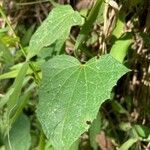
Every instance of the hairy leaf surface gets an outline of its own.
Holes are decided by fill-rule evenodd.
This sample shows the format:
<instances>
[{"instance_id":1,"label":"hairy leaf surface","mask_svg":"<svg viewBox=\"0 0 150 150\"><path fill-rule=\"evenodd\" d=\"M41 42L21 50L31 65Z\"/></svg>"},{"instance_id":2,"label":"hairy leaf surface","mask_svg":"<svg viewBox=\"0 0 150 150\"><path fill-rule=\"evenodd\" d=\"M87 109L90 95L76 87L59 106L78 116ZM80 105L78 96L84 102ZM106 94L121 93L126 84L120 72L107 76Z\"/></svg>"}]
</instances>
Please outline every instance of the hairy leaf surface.
<instances>
[{"instance_id":1,"label":"hairy leaf surface","mask_svg":"<svg viewBox=\"0 0 150 150\"><path fill-rule=\"evenodd\" d=\"M105 55L98 59L96 57L91 59L86 64L82 64L75 58L70 56L62 55L59 56L55 57L44 64L42 68L43 76L42 82L40 90L39 97L40 98L37 110L37 115L40 122L47 137L51 139L53 145L56 150L68 150L74 141L76 141L79 137L84 131L88 130L89 126L86 122L95 119L98 112L99 108L104 101L110 98L110 93L113 87L116 83L119 78L129 70L110 55Z\"/></svg>"}]
</instances>

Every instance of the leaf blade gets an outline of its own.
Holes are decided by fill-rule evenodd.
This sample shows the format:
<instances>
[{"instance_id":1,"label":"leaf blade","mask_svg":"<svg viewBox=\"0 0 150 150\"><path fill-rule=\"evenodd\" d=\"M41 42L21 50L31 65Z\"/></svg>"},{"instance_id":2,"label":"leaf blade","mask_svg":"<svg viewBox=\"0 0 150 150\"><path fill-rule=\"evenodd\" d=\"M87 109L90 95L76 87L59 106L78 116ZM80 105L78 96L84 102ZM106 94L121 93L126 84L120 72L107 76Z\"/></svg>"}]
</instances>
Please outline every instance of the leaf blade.
<instances>
[{"instance_id":1,"label":"leaf blade","mask_svg":"<svg viewBox=\"0 0 150 150\"><path fill-rule=\"evenodd\" d=\"M128 34L122 38L118 39L114 44L111 49L110 54L116 59L120 62L123 63L124 59L127 54L127 52L129 48L129 47L132 43L133 42L131 36L131 34Z\"/></svg>"},{"instance_id":2,"label":"leaf blade","mask_svg":"<svg viewBox=\"0 0 150 150\"><path fill-rule=\"evenodd\" d=\"M101 0L97 0L96 3L91 10L88 16L86 21L82 27L80 32L77 38L76 44L75 45L75 49L81 48L80 47L80 46L85 39L86 41L86 38L88 35L90 31L90 28L91 30L93 24L96 20L99 13L100 9L101 6L103 1Z\"/></svg>"},{"instance_id":3,"label":"leaf blade","mask_svg":"<svg viewBox=\"0 0 150 150\"><path fill-rule=\"evenodd\" d=\"M109 55L103 56L99 59L94 58L89 61L85 64L80 64L78 60L70 56L63 56L58 56L50 60L45 64L44 64L42 69L43 75L43 79L39 95L40 99L37 110L37 114L38 118L42 125L44 131L47 137L50 138L55 149L63 149L68 150L73 142L77 140L80 135L89 128L85 121L91 121L95 118L100 106L104 101L110 97L110 93L112 88L116 83L119 77L128 71L122 64Z\"/></svg>"},{"instance_id":4,"label":"leaf blade","mask_svg":"<svg viewBox=\"0 0 150 150\"><path fill-rule=\"evenodd\" d=\"M31 142L30 127L30 123L28 117L23 114L22 114L12 126L11 131L10 129L9 137L10 135L9 139L5 139L5 145L7 150L28 150L30 148ZM9 143L10 141L10 145Z\"/></svg>"},{"instance_id":5,"label":"leaf blade","mask_svg":"<svg viewBox=\"0 0 150 150\"><path fill-rule=\"evenodd\" d=\"M57 40L63 37L64 40L64 38L66 39L69 34L71 26L77 25L81 25L83 22L83 20L79 13L75 11L68 5L61 5L56 7L55 7L50 13L48 17L46 19L38 29L32 37L29 45L30 49L30 51L28 54L27 58L29 59L35 55L40 51L40 49L46 46L48 46L52 44Z\"/></svg>"},{"instance_id":6,"label":"leaf blade","mask_svg":"<svg viewBox=\"0 0 150 150\"><path fill-rule=\"evenodd\" d=\"M9 97L8 104L9 111L10 110L12 110L15 106L17 103L17 101L20 95L22 87L24 77L25 77L27 71L29 66L28 63L29 62L25 62L22 66L21 69L20 69L18 74L12 86L12 91Z\"/></svg>"}]
</instances>

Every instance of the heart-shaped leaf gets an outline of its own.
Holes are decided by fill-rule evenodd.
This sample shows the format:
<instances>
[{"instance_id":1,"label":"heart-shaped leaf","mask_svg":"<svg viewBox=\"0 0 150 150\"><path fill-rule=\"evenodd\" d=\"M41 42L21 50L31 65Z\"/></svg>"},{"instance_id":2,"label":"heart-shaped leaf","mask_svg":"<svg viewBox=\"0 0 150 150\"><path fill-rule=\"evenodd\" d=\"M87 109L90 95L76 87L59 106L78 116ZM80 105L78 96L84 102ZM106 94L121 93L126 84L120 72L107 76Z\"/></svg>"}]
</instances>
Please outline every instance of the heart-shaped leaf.
<instances>
[{"instance_id":1,"label":"heart-shaped leaf","mask_svg":"<svg viewBox=\"0 0 150 150\"><path fill-rule=\"evenodd\" d=\"M95 119L98 112L99 108L104 101L110 98L110 93L113 87L116 83L119 78L129 70L110 55L105 55L98 59L96 57L91 59L86 64L82 64L75 58L70 56L62 55L59 56L55 57L44 64L42 68L43 76L42 82L39 95L39 102L37 110L37 114L38 118L47 137L51 139L54 149L59 150L68 150L74 141L76 141L79 137L84 131L88 130L89 126L86 122Z\"/></svg>"}]
</instances>

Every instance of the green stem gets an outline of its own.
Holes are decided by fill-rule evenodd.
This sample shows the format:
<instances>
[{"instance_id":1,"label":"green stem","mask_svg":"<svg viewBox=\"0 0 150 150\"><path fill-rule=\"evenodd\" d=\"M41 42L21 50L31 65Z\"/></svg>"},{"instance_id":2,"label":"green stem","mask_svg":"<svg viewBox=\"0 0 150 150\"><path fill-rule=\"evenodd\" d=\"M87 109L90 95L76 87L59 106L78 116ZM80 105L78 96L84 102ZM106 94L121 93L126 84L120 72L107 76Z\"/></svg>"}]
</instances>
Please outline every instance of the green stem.
<instances>
[{"instance_id":1,"label":"green stem","mask_svg":"<svg viewBox=\"0 0 150 150\"><path fill-rule=\"evenodd\" d=\"M13 28L12 27L10 22L7 18L4 12L3 11L2 7L0 5L0 13L7 24L9 28L13 34L13 37L16 38L17 38L17 36ZM34 66L31 62L29 62L29 66L31 69L33 71L36 83L39 83L40 82L40 78L37 72L36 71L35 67ZM17 43L22 53L26 60L27 56L27 55L21 44L19 42Z\"/></svg>"}]
</instances>

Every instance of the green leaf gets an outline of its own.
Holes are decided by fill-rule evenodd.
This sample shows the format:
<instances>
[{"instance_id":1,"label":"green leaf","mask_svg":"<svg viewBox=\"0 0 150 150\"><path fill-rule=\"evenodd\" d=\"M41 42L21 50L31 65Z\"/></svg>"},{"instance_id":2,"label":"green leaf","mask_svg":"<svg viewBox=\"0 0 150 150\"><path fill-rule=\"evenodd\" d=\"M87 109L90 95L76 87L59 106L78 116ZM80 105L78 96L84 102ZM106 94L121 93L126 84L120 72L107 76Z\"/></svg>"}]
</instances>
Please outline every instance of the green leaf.
<instances>
[{"instance_id":1,"label":"green leaf","mask_svg":"<svg viewBox=\"0 0 150 150\"><path fill-rule=\"evenodd\" d=\"M130 122L123 122L119 123L119 128L124 131L126 132L130 130L131 130L132 126L131 126Z\"/></svg>"},{"instance_id":2,"label":"green leaf","mask_svg":"<svg viewBox=\"0 0 150 150\"><path fill-rule=\"evenodd\" d=\"M113 101L112 102L112 107L114 111L120 114L124 114L129 115L127 110L118 102L117 101L117 100Z\"/></svg>"},{"instance_id":3,"label":"green leaf","mask_svg":"<svg viewBox=\"0 0 150 150\"><path fill-rule=\"evenodd\" d=\"M123 62L126 55L129 47L133 41L132 42L131 34L128 34L122 38L117 40L112 47L110 53L112 56L120 62L122 63Z\"/></svg>"},{"instance_id":4,"label":"green leaf","mask_svg":"<svg viewBox=\"0 0 150 150\"><path fill-rule=\"evenodd\" d=\"M13 84L10 88L5 95L5 96L0 99L0 108L1 108L8 102L9 111L15 106L19 97L23 83L24 78L26 74L28 68L28 64L26 61L23 65L22 63L19 69L20 70L15 70L11 72L4 74L0 75L0 80L4 78L5 80L8 76L9 77L12 75L17 75L15 76L16 78Z\"/></svg>"},{"instance_id":5,"label":"green leaf","mask_svg":"<svg viewBox=\"0 0 150 150\"><path fill-rule=\"evenodd\" d=\"M11 111L17 104L18 99L20 95L23 82L25 76L28 68L28 64L26 61L21 68L12 86L10 95L9 96L8 105L8 109Z\"/></svg>"},{"instance_id":6,"label":"green leaf","mask_svg":"<svg viewBox=\"0 0 150 150\"><path fill-rule=\"evenodd\" d=\"M16 78L18 74L24 63L20 63L15 65L14 65L11 67L9 72L4 73L0 75L0 80L12 78ZM36 71L39 71L40 67L39 66L45 61L43 60L44 61L40 60L36 62L33 61L32 63ZM33 70L32 69L28 67L28 69L26 73L27 74L32 74L33 72Z\"/></svg>"},{"instance_id":7,"label":"green leaf","mask_svg":"<svg viewBox=\"0 0 150 150\"><path fill-rule=\"evenodd\" d=\"M48 59L52 57L54 55L58 55L61 51L64 45L64 43L66 39L58 39L60 40L56 40L55 43L54 43L50 46L42 48L38 55L38 57L42 58L43 59Z\"/></svg>"},{"instance_id":8,"label":"green leaf","mask_svg":"<svg viewBox=\"0 0 150 150\"><path fill-rule=\"evenodd\" d=\"M112 35L114 35L117 39L120 38L123 33L123 29L125 25L125 15L122 13L124 12L120 13L116 23L116 25L112 33Z\"/></svg>"},{"instance_id":9,"label":"green leaf","mask_svg":"<svg viewBox=\"0 0 150 150\"><path fill-rule=\"evenodd\" d=\"M136 137L148 138L148 137L150 134L150 128L147 127L143 125L140 125L136 124L135 126L134 124L132 130L134 130L136 135Z\"/></svg>"},{"instance_id":10,"label":"green leaf","mask_svg":"<svg viewBox=\"0 0 150 150\"><path fill-rule=\"evenodd\" d=\"M6 36L1 37L1 41L6 45L11 45L13 46L17 43L15 42L19 42L19 38L17 37L13 37L8 35L4 35Z\"/></svg>"},{"instance_id":11,"label":"green leaf","mask_svg":"<svg viewBox=\"0 0 150 150\"><path fill-rule=\"evenodd\" d=\"M88 130L89 126L85 121L92 121L96 118L99 108L104 101L110 98L110 93L112 88L116 83L119 78L129 70L116 60L110 55L102 56L99 60L95 57L87 62L86 64L82 64L75 58L70 56L62 55L59 56L55 57L44 64L42 68L43 76L42 82L39 93L39 102L37 110L37 114L38 118L47 137L51 140L55 150L68 150L72 144L76 141L83 132Z\"/></svg>"},{"instance_id":12,"label":"green leaf","mask_svg":"<svg viewBox=\"0 0 150 150\"><path fill-rule=\"evenodd\" d=\"M102 0L102 4L101 4L99 12L97 18L96 22L97 24L105 22L104 21L104 14L103 16L105 6L105 2L106 1Z\"/></svg>"},{"instance_id":13,"label":"green leaf","mask_svg":"<svg viewBox=\"0 0 150 150\"><path fill-rule=\"evenodd\" d=\"M18 104L15 110L15 113L14 113L12 118L10 120L10 124L14 123L20 115L21 114L23 109L27 103L27 100L28 102L30 95L31 97L31 92L30 91L26 93L19 98Z\"/></svg>"},{"instance_id":14,"label":"green leaf","mask_svg":"<svg viewBox=\"0 0 150 150\"><path fill-rule=\"evenodd\" d=\"M10 52L6 45L0 40L0 61L4 61L6 64L10 64L9 65L14 63L13 57ZM1 55L1 53L2 53L2 54Z\"/></svg>"},{"instance_id":15,"label":"green leaf","mask_svg":"<svg viewBox=\"0 0 150 150\"><path fill-rule=\"evenodd\" d=\"M86 40L86 38L90 32L93 24L96 20L98 15L99 15L99 13L103 0L97 0L95 5L94 6L91 10L83 26L82 27L78 37L77 38L76 44L75 45L75 49L78 49L82 43L82 42Z\"/></svg>"},{"instance_id":16,"label":"green leaf","mask_svg":"<svg viewBox=\"0 0 150 150\"><path fill-rule=\"evenodd\" d=\"M128 150L133 144L137 142L137 139L132 138L128 140L124 143L123 143L119 149L120 150Z\"/></svg>"},{"instance_id":17,"label":"green leaf","mask_svg":"<svg viewBox=\"0 0 150 150\"><path fill-rule=\"evenodd\" d=\"M19 71L20 70L14 70L9 72L8 72L0 75L0 80L12 78L15 78L17 75Z\"/></svg>"},{"instance_id":18,"label":"green leaf","mask_svg":"<svg viewBox=\"0 0 150 150\"><path fill-rule=\"evenodd\" d=\"M30 39L33 33L35 28L35 24L33 24L25 33L21 40L22 46L24 46L24 47L29 44Z\"/></svg>"},{"instance_id":19,"label":"green leaf","mask_svg":"<svg viewBox=\"0 0 150 150\"><path fill-rule=\"evenodd\" d=\"M97 115L97 116L96 120L95 118L89 130L90 141L91 147L92 145L93 150L97 150L98 149L98 145L96 141L96 136L100 133L101 129L101 118L102 120L101 116L100 111Z\"/></svg>"},{"instance_id":20,"label":"green leaf","mask_svg":"<svg viewBox=\"0 0 150 150\"><path fill-rule=\"evenodd\" d=\"M9 138L5 141L6 150L29 150L29 148L31 144L30 128L30 124L29 120L25 115L21 115L13 125L11 129L9 134Z\"/></svg>"},{"instance_id":21,"label":"green leaf","mask_svg":"<svg viewBox=\"0 0 150 150\"><path fill-rule=\"evenodd\" d=\"M78 139L73 143L69 149L70 150L79 150L80 138Z\"/></svg>"},{"instance_id":22,"label":"green leaf","mask_svg":"<svg viewBox=\"0 0 150 150\"><path fill-rule=\"evenodd\" d=\"M54 43L56 40L61 39L67 38L69 34L71 27L72 26L79 25L83 24L83 19L78 12L73 10L70 5L61 5L56 7L52 10L47 18L37 30L33 36L32 37L29 46L30 51L29 51L28 55L28 59L39 53L39 52L43 47L48 46Z\"/></svg>"}]
</instances>

